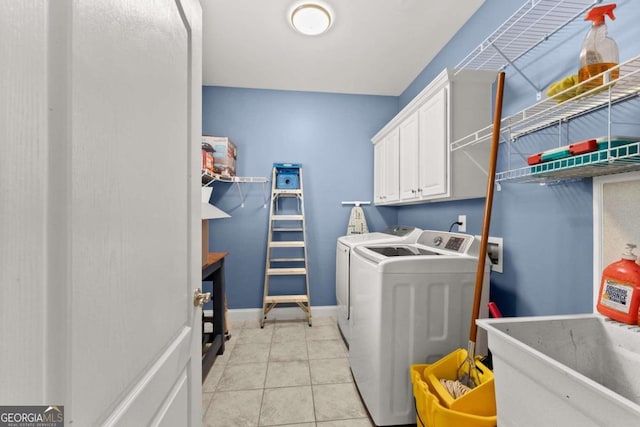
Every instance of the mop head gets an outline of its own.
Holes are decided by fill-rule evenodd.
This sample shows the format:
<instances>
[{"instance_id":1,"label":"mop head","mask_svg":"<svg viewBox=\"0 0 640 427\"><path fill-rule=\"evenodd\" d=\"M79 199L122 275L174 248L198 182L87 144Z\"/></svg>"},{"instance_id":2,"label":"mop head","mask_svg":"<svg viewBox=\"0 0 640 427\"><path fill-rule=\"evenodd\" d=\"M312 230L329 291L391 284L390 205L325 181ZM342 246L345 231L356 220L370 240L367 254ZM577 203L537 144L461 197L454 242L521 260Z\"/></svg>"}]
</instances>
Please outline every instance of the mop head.
<instances>
[{"instance_id":1,"label":"mop head","mask_svg":"<svg viewBox=\"0 0 640 427\"><path fill-rule=\"evenodd\" d=\"M461 381L457 380L440 379L439 381L454 399L456 399L462 396L471 391L471 388L463 384Z\"/></svg>"},{"instance_id":2,"label":"mop head","mask_svg":"<svg viewBox=\"0 0 640 427\"><path fill-rule=\"evenodd\" d=\"M458 380L438 379L441 384L454 399L456 399L464 395L480 384L477 368L474 360L467 357L458 368Z\"/></svg>"}]
</instances>

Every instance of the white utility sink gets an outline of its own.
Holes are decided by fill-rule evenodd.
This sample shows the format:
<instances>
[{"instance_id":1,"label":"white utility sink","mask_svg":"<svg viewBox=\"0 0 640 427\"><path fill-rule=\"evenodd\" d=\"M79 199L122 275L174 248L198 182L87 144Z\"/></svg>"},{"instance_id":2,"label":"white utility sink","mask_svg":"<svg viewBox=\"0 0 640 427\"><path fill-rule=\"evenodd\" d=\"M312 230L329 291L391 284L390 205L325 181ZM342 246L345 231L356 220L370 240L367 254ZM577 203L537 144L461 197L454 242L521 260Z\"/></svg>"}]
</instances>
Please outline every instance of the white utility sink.
<instances>
[{"instance_id":1,"label":"white utility sink","mask_svg":"<svg viewBox=\"0 0 640 427\"><path fill-rule=\"evenodd\" d=\"M552 426L609 427L640 427L640 327L625 325L596 314L581 315L490 319L477 320L477 324L488 332L488 345L493 355L498 425L502 427L548 427Z\"/></svg>"}]
</instances>

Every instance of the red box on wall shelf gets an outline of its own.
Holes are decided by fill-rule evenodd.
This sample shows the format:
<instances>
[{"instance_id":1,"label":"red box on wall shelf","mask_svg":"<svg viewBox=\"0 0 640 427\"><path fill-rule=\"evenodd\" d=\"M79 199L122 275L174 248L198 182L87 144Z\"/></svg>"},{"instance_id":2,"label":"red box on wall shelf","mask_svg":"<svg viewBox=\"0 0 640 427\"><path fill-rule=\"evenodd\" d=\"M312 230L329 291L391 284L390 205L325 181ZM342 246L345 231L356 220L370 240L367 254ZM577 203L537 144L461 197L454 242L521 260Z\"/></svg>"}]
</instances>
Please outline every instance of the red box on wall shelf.
<instances>
[{"instance_id":1,"label":"red box on wall shelf","mask_svg":"<svg viewBox=\"0 0 640 427\"><path fill-rule=\"evenodd\" d=\"M532 155L527 158L527 161L529 165L534 165L542 162L542 153L539 153Z\"/></svg>"},{"instance_id":2,"label":"red box on wall shelf","mask_svg":"<svg viewBox=\"0 0 640 427\"><path fill-rule=\"evenodd\" d=\"M586 140L581 142L575 143L569 145L569 151L571 155L576 155L585 153L598 150L598 146L595 138L590 140Z\"/></svg>"}]
</instances>

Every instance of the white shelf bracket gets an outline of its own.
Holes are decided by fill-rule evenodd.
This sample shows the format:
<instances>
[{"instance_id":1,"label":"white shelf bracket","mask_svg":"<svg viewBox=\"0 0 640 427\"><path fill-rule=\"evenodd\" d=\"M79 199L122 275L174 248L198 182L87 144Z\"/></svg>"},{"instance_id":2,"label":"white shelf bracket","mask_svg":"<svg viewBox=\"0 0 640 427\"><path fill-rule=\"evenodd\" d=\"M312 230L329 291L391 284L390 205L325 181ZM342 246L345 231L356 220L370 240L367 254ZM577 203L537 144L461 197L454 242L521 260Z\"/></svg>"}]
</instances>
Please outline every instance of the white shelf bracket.
<instances>
[{"instance_id":1,"label":"white shelf bracket","mask_svg":"<svg viewBox=\"0 0 640 427\"><path fill-rule=\"evenodd\" d=\"M362 205L370 205L371 203L371 201L342 201L341 204L344 205L353 205L357 207L358 207Z\"/></svg>"},{"instance_id":2,"label":"white shelf bracket","mask_svg":"<svg viewBox=\"0 0 640 427\"><path fill-rule=\"evenodd\" d=\"M541 89L530 80L507 56L494 44L492 46L498 53L507 63L510 66L534 89L535 89L537 94L535 99L540 100L541 98Z\"/></svg>"},{"instance_id":3,"label":"white shelf bracket","mask_svg":"<svg viewBox=\"0 0 640 427\"><path fill-rule=\"evenodd\" d=\"M266 181L262 183L263 191L263 208L265 209L267 208L268 200L266 184Z\"/></svg>"},{"instance_id":4,"label":"white shelf bracket","mask_svg":"<svg viewBox=\"0 0 640 427\"><path fill-rule=\"evenodd\" d=\"M243 208L244 208L244 197L241 189L240 182L237 182L235 183L239 194L240 200L240 207Z\"/></svg>"}]
</instances>

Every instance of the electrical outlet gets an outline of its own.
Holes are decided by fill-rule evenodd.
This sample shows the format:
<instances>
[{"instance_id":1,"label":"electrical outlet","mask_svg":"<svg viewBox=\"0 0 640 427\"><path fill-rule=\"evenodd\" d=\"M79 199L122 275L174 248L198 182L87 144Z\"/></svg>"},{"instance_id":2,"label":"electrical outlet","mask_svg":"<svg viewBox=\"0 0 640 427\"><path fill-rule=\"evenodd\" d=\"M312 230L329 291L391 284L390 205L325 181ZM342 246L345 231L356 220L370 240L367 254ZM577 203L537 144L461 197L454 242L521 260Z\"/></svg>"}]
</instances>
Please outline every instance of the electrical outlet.
<instances>
[{"instance_id":1,"label":"electrical outlet","mask_svg":"<svg viewBox=\"0 0 640 427\"><path fill-rule=\"evenodd\" d=\"M466 232L466 215L459 215L458 218L458 222L460 223L458 226L458 231L462 233L465 232Z\"/></svg>"}]
</instances>

